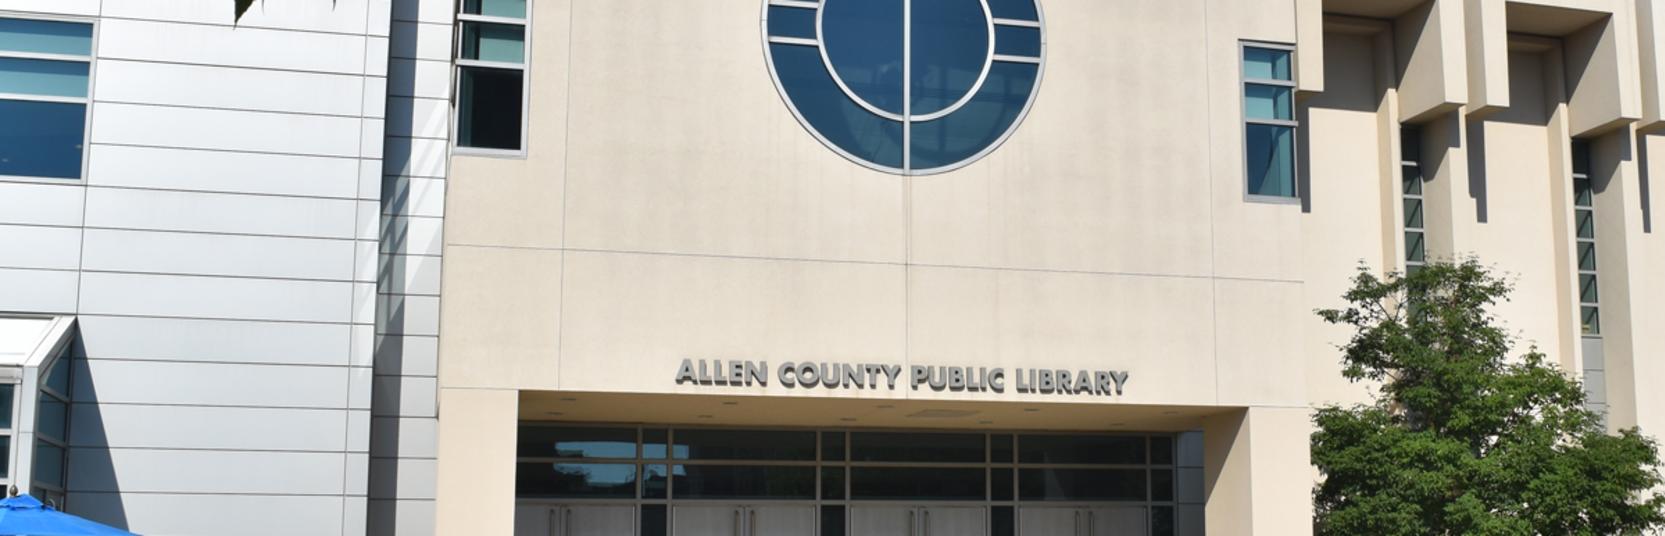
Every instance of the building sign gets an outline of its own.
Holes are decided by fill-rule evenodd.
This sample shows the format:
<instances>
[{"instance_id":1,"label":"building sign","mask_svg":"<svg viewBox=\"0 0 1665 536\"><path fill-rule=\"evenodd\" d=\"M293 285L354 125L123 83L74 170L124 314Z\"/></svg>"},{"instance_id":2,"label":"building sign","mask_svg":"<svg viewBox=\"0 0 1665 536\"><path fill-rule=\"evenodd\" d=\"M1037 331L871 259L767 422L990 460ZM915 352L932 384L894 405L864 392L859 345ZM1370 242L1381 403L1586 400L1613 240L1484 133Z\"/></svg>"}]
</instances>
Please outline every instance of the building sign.
<instances>
[{"instance_id":1,"label":"building sign","mask_svg":"<svg viewBox=\"0 0 1665 536\"><path fill-rule=\"evenodd\" d=\"M1045 49L1043 17L1036 0L764 0L763 26L766 59L779 92L800 122L829 148L855 162L880 171L912 175L951 171L989 154L1013 132L1031 107L1043 70Z\"/></svg>"},{"instance_id":2,"label":"building sign","mask_svg":"<svg viewBox=\"0 0 1665 536\"><path fill-rule=\"evenodd\" d=\"M786 387L807 389L888 390L905 389L962 392L1006 392L1073 395L1120 396L1130 375L1127 371L1015 368L1010 375L1005 368L913 365L907 367L889 364L812 362L783 362L771 370L768 361L683 359L677 371L675 383L716 386L765 387L772 381Z\"/></svg>"}]
</instances>

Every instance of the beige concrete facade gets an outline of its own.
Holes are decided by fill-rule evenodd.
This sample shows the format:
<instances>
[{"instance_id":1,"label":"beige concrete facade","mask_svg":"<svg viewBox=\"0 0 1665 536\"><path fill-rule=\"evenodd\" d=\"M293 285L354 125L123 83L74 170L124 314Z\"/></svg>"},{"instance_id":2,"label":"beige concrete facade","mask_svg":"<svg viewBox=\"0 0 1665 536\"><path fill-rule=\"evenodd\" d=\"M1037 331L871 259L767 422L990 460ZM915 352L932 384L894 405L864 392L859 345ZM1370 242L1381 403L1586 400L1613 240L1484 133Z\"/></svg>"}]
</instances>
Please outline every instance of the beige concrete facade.
<instances>
[{"instance_id":1,"label":"beige concrete facade","mask_svg":"<svg viewBox=\"0 0 1665 536\"><path fill-rule=\"evenodd\" d=\"M1033 108L1011 138L990 155L954 172L912 178L874 171L839 157L806 132L782 101L765 64L757 0L532 0L527 153L519 159L453 155L448 188L441 323L438 525L441 534L509 534L513 527L514 424L521 420L996 430L1204 431L1208 530L1213 536L1310 534L1309 421L1312 406L1364 400L1368 388L1340 379L1337 350L1349 332L1322 323L1311 311L1335 305L1360 262L1376 271L1404 270L1400 170L1402 124L1421 129L1429 252L1440 258L1475 255L1511 274L1518 289L1496 312L1521 337L1575 373L1585 369L1579 322L1570 154L1573 137L1592 140L1607 404L1611 426L1665 431L1665 393L1646 387L1665 380L1664 235L1654 233L1653 211L1665 198L1648 180L1665 140L1643 134L1662 124L1665 8L1649 0L1044 0L1047 64ZM677 383L674 375L684 359L1129 371L1120 396L887 389L814 389ZM1297 46L1300 199L1273 203L1246 197L1239 45L1248 41ZM977 416L914 423L900 409L971 408Z\"/></svg>"}]
</instances>

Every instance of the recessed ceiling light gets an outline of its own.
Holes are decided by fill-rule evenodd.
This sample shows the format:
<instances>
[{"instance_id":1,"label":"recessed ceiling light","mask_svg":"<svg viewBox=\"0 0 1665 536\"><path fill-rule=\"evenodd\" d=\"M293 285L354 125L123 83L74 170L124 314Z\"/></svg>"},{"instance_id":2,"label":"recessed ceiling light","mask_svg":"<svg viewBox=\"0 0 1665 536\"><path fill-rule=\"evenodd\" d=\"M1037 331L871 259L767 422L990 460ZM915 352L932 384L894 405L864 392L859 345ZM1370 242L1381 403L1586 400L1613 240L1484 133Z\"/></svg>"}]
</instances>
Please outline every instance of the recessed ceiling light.
<instances>
[{"instance_id":1,"label":"recessed ceiling light","mask_svg":"<svg viewBox=\"0 0 1665 536\"><path fill-rule=\"evenodd\" d=\"M559 399L559 400L563 402L574 402L578 400L577 398L571 397L563 397Z\"/></svg>"},{"instance_id":2,"label":"recessed ceiling light","mask_svg":"<svg viewBox=\"0 0 1665 536\"><path fill-rule=\"evenodd\" d=\"M1171 411L1166 411L1162 412L1162 415L1166 415L1170 416L1175 415L1179 415L1180 413L1179 411L1175 411L1169 410Z\"/></svg>"},{"instance_id":3,"label":"recessed ceiling light","mask_svg":"<svg viewBox=\"0 0 1665 536\"><path fill-rule=\"evenodd\" d=\"M876 408L881 409L891 409L895 407L894 405L888 404L880 404L882 405L877 405Z\"/></svg>"},{"instance_id":4,"label":"recessed ceiling light","mask_svg":"<svg viewBox=\"0 0 1665 536\"><path fill-rule=\"evenodd\" d=\"M550 412L546 412L546 415L553 416L561 416L565 414L562 412L558 412L552 411Z\"/></svg>"},{"instance_id":5,"label":"recessed ceiling light","mask_svg":"<svg viewBox=\"0 0 1665 536\"><path fill-rule=\"evenodd\" d=\"M906 415L910 418L951 418L968 417L979 413L978 411L964 410L940 409L927 409Z\"/></svg>"},{"instance_id":6,"label":"recessed ceiling light","mask_svg":"<svg viewBox=\"0 0 1665 536\"><path fill-rule=\"evenodd\" d=\"M842 418L839 420L846 422L854 422L858 419L852 418L851 418L845 417L847 418Z\"/></svg>"},{"instance_id":7,"label":"recessed ceiling light","mask_svg":"<svg viewBox=\"0 0 1665 536\"><path fill-rule=\"evenodd\" d=\"M984 425L990 425L994 424L994 421L990 420L982 420L978 423Z\"/></svg>"},{"instance_id":8,"label":"recessed ceiling light","mask_svg":"<svg viewBox=\"0 0 1665 536\"><path fill-rule=\"evenodd\" d=\"M725 401L721 404L727 406L735 406L739 405L739 402L735 401Z\"/></svg>"},{"instance_id":9,"label":"recessed ceiling light","mask_svg":"<svg viewBox=\"0 0 1665 536\"><path fill-rule=\"evenodd\" d=\"M1108 425L1111 427L1121 427L1126 426L1126 423L1122 422L1115 422L1117 423L1112 423Z\"/></svg>"},{"instance_id":10,"label":"recessed ceiling light","mask_svg":"<svg viewBox=\"0 0 1665 536\"><path fill-rule=\"evenodd\" d=\"M1024 408L1023 411L1026 412L1037 412L1042 411L1038 408Z\"/></svg>"},{"instance_id":11,"label":"recessed ceiling light","mask_svg":"<svg viewBox=\"0 0 1665 536\"><path fill-rule=\"evenodd\" d=\"M713 415L707 414L700 414L702 415L697 415L697 418L704 419L709 419L714 417Z\"/></svg>"}]
</instances>

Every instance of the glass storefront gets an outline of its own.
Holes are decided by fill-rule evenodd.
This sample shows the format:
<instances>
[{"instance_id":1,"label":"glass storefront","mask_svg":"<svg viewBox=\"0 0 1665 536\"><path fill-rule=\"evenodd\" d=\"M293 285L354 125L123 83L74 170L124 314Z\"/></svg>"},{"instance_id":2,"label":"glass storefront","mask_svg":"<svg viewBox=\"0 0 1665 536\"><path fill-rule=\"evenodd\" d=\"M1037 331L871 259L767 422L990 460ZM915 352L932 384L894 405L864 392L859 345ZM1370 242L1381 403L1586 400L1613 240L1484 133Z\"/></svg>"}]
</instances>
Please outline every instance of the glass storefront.
<instances>
[{"instance_id":1,"label":"glass storefront","mask_svg":"<svg viewBox=\"0 0 1665 536\"><path fill-rule=\"evenodd\" d=\"M718 536L792 534L828 536L1051 535L1093 536L1131 534L1169 536L1175 532L1175 437L1171 435L943 432L936 431L800 430L597 426L523 422L518 434L516 535L522 536Z\"/></svg>"}]
</instances>

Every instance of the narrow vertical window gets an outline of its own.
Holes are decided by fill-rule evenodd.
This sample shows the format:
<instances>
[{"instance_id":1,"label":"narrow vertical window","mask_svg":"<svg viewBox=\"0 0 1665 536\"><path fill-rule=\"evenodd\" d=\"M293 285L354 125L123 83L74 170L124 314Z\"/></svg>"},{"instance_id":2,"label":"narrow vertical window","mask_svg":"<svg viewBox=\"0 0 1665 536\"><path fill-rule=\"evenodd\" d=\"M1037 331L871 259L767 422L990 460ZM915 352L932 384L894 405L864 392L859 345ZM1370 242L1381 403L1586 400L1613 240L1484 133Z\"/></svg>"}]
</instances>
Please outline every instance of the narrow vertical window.
<instances>
[{"instance_id":1,"label":"narrow vertical window","mask_svg":"<svg viewBox=\"0 0 1665 536\"><path fill-rule=\"evenodd\" d=\"M1601 334L1601 326L1597 269L1594 194L1590 178L1590 152L1588 142L1583 140L1574 140L1572 147L1573 189L1575 232L1580 318L1583 335L1594 336Z\"/></svg>"},{"instance_id":2,"label":"narrow vertical window","mask_svg":"<svg viewBox=\"0 0 1665 536\"><path fill-rule=\"evenodd\" d=\"M0 176L40 178L77 179L82 177L92 55L93 25L84 23L0 17Z\"/></svg>"},{"instance_id":3,"label":"narrow vertical window","mask_svg":"<svg viewBox=\"0 0 1665 536\"><path fill-rule=\"evenodd\" d=\"M1423 175L1420 165L1420 131L1414 127L1406 126L1401 130L1402 228L1405 244L1405 270L1407 275L1414 273L1426 265L1426 239L1424 217Z\"/></svg>"},{"instance_id":4,"label":"narrow vertical window","mask_svg":"<svg viewBox=\"0 0 1665 536\"><path fill-rule=\"evenodd\" d=\"M456 144L460 147L504 151L523 150L525 126L525 86L527 63L528 6L526 0L463 0L458 18L457 79L457 113Z\"/></svg>"},{"instance_id":5,"label":"narrow vertical window","mask_svg":"<svg viewBox=\"0 0 1665 536\"><path fill-rule=\"evenodd\" d=\"M1245 123L1245 156L1248 195L1291 198L1296 196L1296 129L1298 124L1294 116L1292 64L1293 47L1277 45L1246 44L1242 46L1243 116Z\"/></svg>"}]
</instances>

